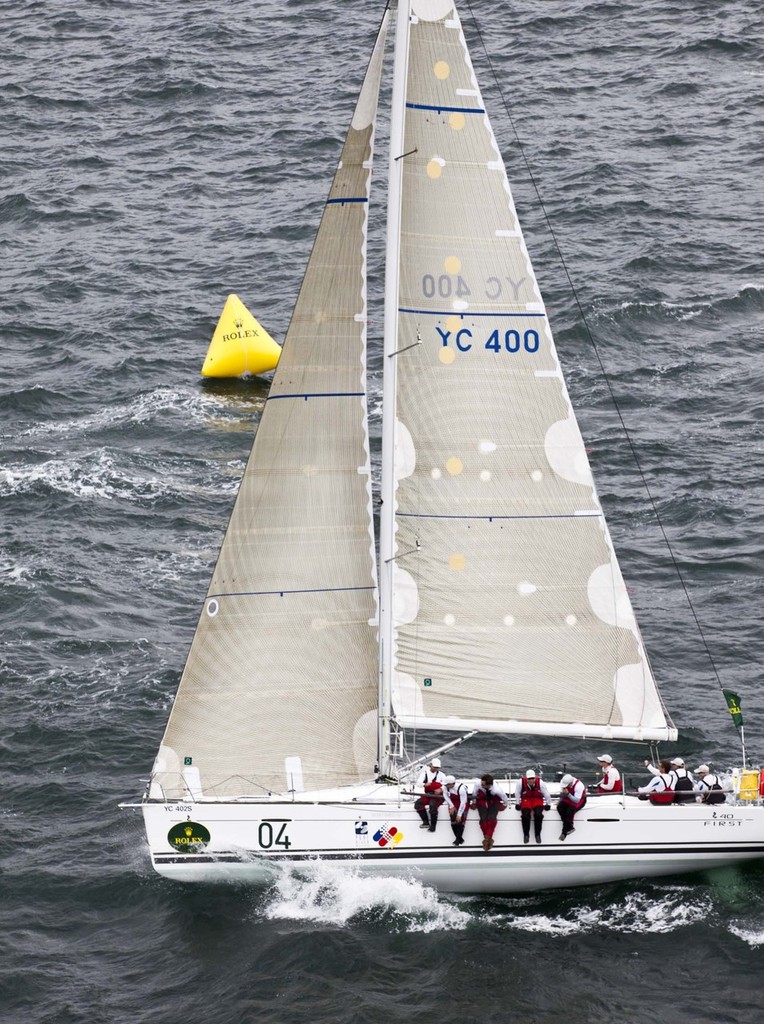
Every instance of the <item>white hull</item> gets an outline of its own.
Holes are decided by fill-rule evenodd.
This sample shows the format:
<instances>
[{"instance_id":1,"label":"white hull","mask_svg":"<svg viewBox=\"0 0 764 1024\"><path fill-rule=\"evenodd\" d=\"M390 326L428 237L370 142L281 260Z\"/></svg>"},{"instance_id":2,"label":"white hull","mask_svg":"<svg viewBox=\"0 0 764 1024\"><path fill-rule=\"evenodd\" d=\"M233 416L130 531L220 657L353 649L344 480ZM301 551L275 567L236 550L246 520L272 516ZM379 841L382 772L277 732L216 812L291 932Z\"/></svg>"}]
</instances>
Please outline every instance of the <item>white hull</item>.
<instances>
[{"instance_id":1,"label":"white hull","mask_svg":"<svg viewBox=\"0 0 764 1024\"><path fill-rule=\"evenodd\" d=\"M400 795L395 787L367 786L362 789L300 796L299 800L164 803L147 801L142 804L154 869L165 877L186 882L240 882L267 883L282 866L298 869L315 862L344 863L362 875L407 875L443 891L463 893L505 893L603 883L625 879L683 873L764 857L764 807L758 802L712 806L697 804L655 807L634 797L593 797L575 820L576 831L560 842L560 820L555 809L545 815L541 844L524 845L519 814L513 808L499 815L493 850L484 853L476 811L469 814L462 847L452 847L453 836L447 816L442 813L434 833L421 829L411 796ZM183 833L192 824L202 826L210 838L204 848L194 841L193 827L190 848ZM388 838L392 828L402 839Z\"/></svg>"}]
</instances>

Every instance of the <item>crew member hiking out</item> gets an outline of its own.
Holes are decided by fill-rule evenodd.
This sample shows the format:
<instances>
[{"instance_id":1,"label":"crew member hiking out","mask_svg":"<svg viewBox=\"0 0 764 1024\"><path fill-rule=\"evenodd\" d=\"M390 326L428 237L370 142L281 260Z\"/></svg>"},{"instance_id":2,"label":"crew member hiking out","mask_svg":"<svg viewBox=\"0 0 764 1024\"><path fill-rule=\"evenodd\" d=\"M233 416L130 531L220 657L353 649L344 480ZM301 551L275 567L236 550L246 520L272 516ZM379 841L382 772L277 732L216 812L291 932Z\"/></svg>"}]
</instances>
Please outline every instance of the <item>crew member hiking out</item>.
<instances>
[{"instance_id":1,"label":"crew member hiking out","mask_svg":"<svg viewBox=\"0 0 764 1024\"><path fill-rule=\"evenodd\" d=\"M452 844L457 847L464 844L463 836L469 804L469 794L467 785L463 782L457 782L454 776L449 775L445 778L443 791L446 799L446 804L451 820L451 827L455 838Z\"/></svg>"},{"instance_id":2,"label":"crew member hiking out","mask_svg":"<svg viewBox=\"0 0 764 1024\"><path fill-rule=\"evenodd\" d=\"M436 757L431 759L427 767L421 772L416 784L424 789L424 794L417 799L414 806L422 822L419 828L426 828L433 833L436 829L439 806L444 802L442 792L446 776L441 770L441 760Z\"/></svg>"},{"instance_id":3,"label":"crew member hiking out","mask_svg":"<svg viewBox=\"0 0 764 1024\"><path fill-rule=\"evenodd\" d=\"M509 805L508 798L501 788L495 783L491 774L484 774L473 792L470 806L477 807L480 820L480 827L484 837L482 843L484 851L488 852L494 844L493 836L496 828L498 812L506 809Z\"/></svg>"},{"instance_id":4,"label":"crew member hiking out","mask_svg":"<svg viewBox=\"0 0 764 1024\"><path fill-rule=\"evenodd\" d=\"M551 809L551 797L547 786L536 774L535 770L529 769L521 780L515 792L515 808L521 812L521 818L524 844L528 844L530 840L530 823L533 816L535 840L537 844L541 844L541 836L543 820L543 811Z\"/></svg>"},{"instance_id":5,"label":"crew member hiking out","mask_svg":"<svg viewBox=\"0 0 764 1024\"><path fill-rule=\"evenodd\" d=\"M575 831L573 823L576 813L584 807L587 801L587 790L583 783L569 774L564 774L560 781L560 796L557 809L562 821L562 829L559 839L563 842L568 835Z\"/></svg>"}]
</instances>

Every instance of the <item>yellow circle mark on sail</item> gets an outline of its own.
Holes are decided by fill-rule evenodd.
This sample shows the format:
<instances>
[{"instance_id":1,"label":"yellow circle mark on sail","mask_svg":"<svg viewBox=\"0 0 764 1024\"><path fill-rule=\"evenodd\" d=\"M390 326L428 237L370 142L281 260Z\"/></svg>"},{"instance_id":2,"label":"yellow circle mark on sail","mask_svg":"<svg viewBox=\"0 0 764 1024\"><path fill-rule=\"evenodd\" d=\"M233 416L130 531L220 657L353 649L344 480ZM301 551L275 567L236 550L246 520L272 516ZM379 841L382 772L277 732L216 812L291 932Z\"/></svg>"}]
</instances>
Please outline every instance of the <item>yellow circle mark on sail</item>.
<instances>
[{"instance_id":1,"label":"yellow circle mark on sail","mask_svg":"<svg viewBox=\"0 0 764 1024\"><path fill-rule=\"evenodd\" d=\"M454 350L444 347L439 350L439 359L442 363L447 365L453 363L455 356Z\"/></svg>"},{"instance_id":2,"label":"yellow circle mark on sail","mask_svg":"<svg viewBox=\"0 0 764 1024\"><path fill-rule=\"evenodd\" d=\"M445 80L450 75L450 66L446 61L440 60L434 64L434 75L440 80Z\"/></svg>"},{"instance_id":3,"label":"yellow circle mark on sail","mask_svg":"<svg viewBox=\"0 0 764 1024\"><path fill-rule=\"evenodd\" d=\"M447 460L446 468L450 475L459 475L463 469L463 463L458 457L452 457Z\"/></svg>"},{"instance_id":4,"label":"yellow circle mark on sail","mask_svg":"<svg viewBox=\"0 0 764 1024\"><path fill-rule=\"evenodd\" d=\"M455 256L448 256L444 262L444 268L447 274L458 274L461 269L461 260ZM456 319L455 317L450 319Z\"/></svg>"},{"instance_id":5,"label":"yellow circle mark on sail","mask_svg":"<svg viewBox=\"0 0 764 1024\"><path fill-rule=\"evenodd\" d=\"M455 332L459 330L462 325L462 321L460 317L456 316L451 316L446 319L445 326L447 331L451 332Z\"/></svg>"},{"instance_id":6,"label":"yellow circle mark on sail","mask_svg":"<svg viewBox=\"0 0 764 1024\"><path fill-rule=\"evenodd\" d=\"M438 179L442 173L442 163L436 159L431 159L427 165L427 174L432 179Z\"/></svg>"},{"instance_id":7,"label":"yellow circle mark on sail","mask_svg":"<svg viewBox=\"0 0 764 1024\"><path fill-rule=\"evenodd\" d=\"M456 131L459 131L463 129L465 125L465 116L460 112L452 112L449 117L449 124L452 129Z\"/></svg>"},{"instance_id":8,"label":"yellow circle mark on sail","mask_svg":"<svg viewBox=\"0 0 764 1024\"><path fill-rule=\"evenodd\" d=\"M454 553L449 558L449 565L453 571L462 571L466 565L466 560L465 556L459 553Z\"/></svg>"}]
</instances>

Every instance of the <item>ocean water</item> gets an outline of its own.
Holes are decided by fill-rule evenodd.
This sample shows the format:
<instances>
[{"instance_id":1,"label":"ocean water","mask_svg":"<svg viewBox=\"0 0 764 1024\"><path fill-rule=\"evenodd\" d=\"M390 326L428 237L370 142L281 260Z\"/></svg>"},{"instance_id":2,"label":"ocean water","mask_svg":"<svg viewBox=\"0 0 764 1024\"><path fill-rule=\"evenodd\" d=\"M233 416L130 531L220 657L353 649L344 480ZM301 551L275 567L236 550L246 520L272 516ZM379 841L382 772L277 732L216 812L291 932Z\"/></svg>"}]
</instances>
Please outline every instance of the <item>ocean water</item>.
<instances>
[{"instance_id":1,"label":"ocean water","mask_svg":"<svg viewBox=\"0 0 764 1024\"><path fill-rule=\"evenodd\" d=\"M382 8L368 0L241 0L176 4L19 1L3 9L0 73L0 445L1 776L0 1020L18 1024L156 1024L199 1017L215 1024L482 1020L498 1024L637 1024L667 1016L676 1024L759 1024L764 985L764 866L503 899L442 896L412 880L366 880L324 864L301 880L287 873L268 889L176 885L153 875L138 816L116 806L140 794L157 747L267 389L266 381L201 384L198 371L225 296L235 290L277 339L282 339ZM502 150L615 542L664 697L681 731L677 752L724 766L739 760L738 740L718 690L719 681L742 695L750 754L764 758L762 591L764 366L764 302L761 120L764 73L760 4L754 0L568 0L472 0L460 7L477 72ZM453 753L448 763L457 773L541 760L586 768L598 751L588 745L482 739ZM379 449L382 228L371 235L372 435ZM642 751L618 751L628 774L637 771ZM638 470L612 402L614 395L638 457ZM386 172L381 158L374 179L379 195Z\"/></svg>"}]
</instances>

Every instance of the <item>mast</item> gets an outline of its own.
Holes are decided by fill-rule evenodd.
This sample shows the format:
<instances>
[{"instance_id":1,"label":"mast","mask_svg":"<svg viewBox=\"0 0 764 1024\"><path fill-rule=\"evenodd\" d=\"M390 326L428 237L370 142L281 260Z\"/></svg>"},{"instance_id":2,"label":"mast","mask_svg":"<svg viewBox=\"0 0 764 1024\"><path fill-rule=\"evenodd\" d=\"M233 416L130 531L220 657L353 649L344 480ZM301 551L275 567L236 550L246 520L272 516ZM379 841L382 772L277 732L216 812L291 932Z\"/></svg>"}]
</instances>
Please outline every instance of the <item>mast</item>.
<instances>
[{"instance_id":1,"label":"mast","mask_svg":"<svg viewBox=\"0 0 764 1024\"><path fill-rule=\"evenodd\" d=\"M395 39L390 140L385 285L382 459L380 524L380 576L378 762L380 770L384 775L390 772L391 696L394 655L392 600L395 545L394 513L395 509L394 476L396 406L396 369L397 357L401 203L405 124L405 108L410 16L410 0L398 0L398 7Z\"/></svg>"}]
</instances>

